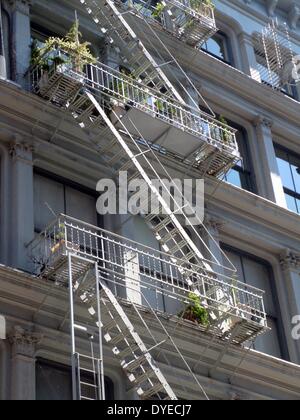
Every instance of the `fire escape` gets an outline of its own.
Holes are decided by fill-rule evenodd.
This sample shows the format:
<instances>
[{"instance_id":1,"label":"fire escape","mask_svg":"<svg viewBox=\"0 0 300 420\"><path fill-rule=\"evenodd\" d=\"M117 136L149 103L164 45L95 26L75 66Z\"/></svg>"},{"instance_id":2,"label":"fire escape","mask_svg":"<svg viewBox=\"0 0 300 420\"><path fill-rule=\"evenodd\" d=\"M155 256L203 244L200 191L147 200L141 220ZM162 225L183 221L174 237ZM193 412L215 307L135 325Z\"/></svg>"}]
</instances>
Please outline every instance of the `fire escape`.
<instances>
[{"instance_id":1,"label":"fire escape","mask_svg":"<svg viewBox=\"0 0 300 420\"><path fill-rule=\"evenodd\" d=\"M138 395L143 399L178 399L161 367L162 362L170 364L164 346L170 346L205 396L205 391L161 318L166 315L161 304L163 298L172 300L181 311L190 303L189 294L196 295L209 314L209 324L197 327L213 339L217 338L224 341L224 353L230 344L240 345L253 340L267 329L263 298L263 292L237 281L233 270L226 267L212 255L208 260L203 254L204 240L187 215L197 217L195 211L182 195L180 203L170 192L169 200L151 180L160 178L163 188L165 180L172 181L164 162L171 162L179 167L199 172L199 176L222 176L240 159L234 130L196 108L188 106L155 59L133 30L135 19L157 26L191 46L195 46L203 42L216 31L212 7L201 1L172 0L163 2L163 15L154 19L150 2L123 2L107 0L79 0L82 6L120 56L120 60L130 71L130 76L101 63L87 65L83 74L68 64L53 65L47 75L41 67L32 68L31 75L33 92L68 113L81 128L95 130L98 134L92 145L114 172L127 171L131 179L143 179L152 196L144 204L151 208L159 207L160 212L146 213L142 216L164 251L157 251L70 217L62 215L30 244L30 252L36 263L36 272L69 292L71 329L72 345L73 399L105 399L103 348L103 339L111 349ZM179 311L167 314L177 328L192 324L178 316ZM76 314L77 306L86 310L92 322L84 326ZM78 351L79 341L85 333L89 335L91 348L85 352ZM160 329L159 337L153 333L147 320L149 313ZM50 53L64 56L65 52L56 50Z\"/></svg>"}]
</instances>

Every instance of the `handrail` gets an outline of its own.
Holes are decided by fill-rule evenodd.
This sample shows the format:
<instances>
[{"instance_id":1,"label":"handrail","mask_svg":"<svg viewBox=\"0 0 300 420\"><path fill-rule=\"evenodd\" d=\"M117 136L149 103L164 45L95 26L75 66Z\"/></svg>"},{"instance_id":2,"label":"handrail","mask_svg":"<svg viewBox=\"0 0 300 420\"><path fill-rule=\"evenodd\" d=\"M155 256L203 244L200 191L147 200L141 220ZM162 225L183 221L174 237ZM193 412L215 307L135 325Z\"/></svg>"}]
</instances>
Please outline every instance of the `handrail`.
<instances>
[{"instance_id":1,"label":"handrail","mask_svg":"<svg viewBox=\"0 0 300 420\"><path fill-rule=\"evenodd\" d=\"M237 310L242 312L249 317L254 316L266 324L266 317L263 299L264 291L221 274L214 272L202 273L196 265L190 264L186 266L179 259L175 260L168 254L137 243L121 236L71 217L60 215L45 231L27 245L30 250L31 255L35 256L38 252L46 258L43 263L47 263L47 259L55 255L54 250L63 238L66 249L84 257L100 260L104 263L111 264L111 268L107 267L107 271L120 276L127 257L131 254L131 272L146 277L142 281L147 286L155 287L163 293L163 285L171 287L182 300L182 294L193 290L187 278L192 279L201 292L202 298L207 299L221 307L225 303L220 303L217 298L208 293L209 289L222 291L229 300L227 304L231 311ZM161 286L152 284L153 281L161 282ZM137 261L134 260L134 255L138 257ZM103 246L98 243L103 241ZM141 270L140 264L145 270ZM148 267L149 273L145 272ZM124 254L127 256L124 261Z\"/></svg>"},{"instance_id":2,"label":"handrail","mask_svg":"<svg viewBox=\"0 0 300 420\"><path fill-rule=\"evenodd\" d=\"M111 99L121 101L127 105L138 109L162 120L197 137L205 138L208 143L232 153L238 156L238 147L236 139L236 130L221 122L216 120L206 113L198 109L183 105L160 92L102 63L98 62L97 64L90 64L86 66L83 74L77 74L83 78L83 82L88 88L93 89ZM31 73L33 88L36 89L40 80L44 73L41 67L37 66L32 69ZM67 63L59 66L54 66L55 70L68 74L72 77L76 77L77 73L72 68L72 64ZM68 54L60 50L54 50L48 53L49 61L56 54L68 58ZM45 58L47 61L47 54Z\"/></svg>"}]
</instances>

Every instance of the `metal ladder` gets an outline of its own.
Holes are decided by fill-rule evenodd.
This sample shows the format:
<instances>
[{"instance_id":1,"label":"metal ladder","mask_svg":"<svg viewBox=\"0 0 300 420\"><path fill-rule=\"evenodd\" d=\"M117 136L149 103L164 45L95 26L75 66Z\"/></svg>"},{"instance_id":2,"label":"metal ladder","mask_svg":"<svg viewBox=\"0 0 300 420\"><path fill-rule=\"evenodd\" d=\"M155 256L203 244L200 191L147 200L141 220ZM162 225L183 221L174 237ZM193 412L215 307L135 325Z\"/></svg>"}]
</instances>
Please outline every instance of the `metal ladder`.
<instances>
[{"instance_id":1,"label":"metal ladder","mask_svg":"<svg viewBox=\"0 0 300 420\"><path fill-rule=\"evenodd\" d=\"M160 91L163 87L166 91L166 95L174 98L184 104L185 102L172 84L159 65L134 32L125 19L124 14L120 13L113 1L109 0L79 0L95 23L100 27L102 32L108 39L110 44L114 43L118 51L121 55L122 63L132 71L131 76L137 79L142 78L145 85L150 84L156 89Z\"/></svg>"},{"instance_id":2,"label":"metal ladder","mask_svg":"<svg viewBox=\"0 0 300 420\"><path fill-rule=\"evenodd\" d=\"M139 335L120 304L112 292L106 284L104 278L98 272L97 279L101 288L101 292L98 297L94 287L89 281L78 289L81 302L87 307L90 316L98 326L99 322L97 316L98 311L97 307L101 304L101 315L106 317L106 322L101 322L101 326L103 333L103 338L110 347L114 355L118 360L129 381L139 397L144 400L152 399L177 400L176 396L150 352L154 348L148 349Z\"/></svg>"},{"instance_id":3,"label":"metal ladder","mask_svg":"<svg viewBox=\"0 0 300 420\"><path fill-rule=\"evenodd\" d=\"M83 279L79 282L80 277L76 276L73 270L73 260L79 261L73 254L68 253L68 265L70 313L71 347L72 379L72 386L73 400L105 400L104 368L103 363L102 328L100 305L95 309L94 316L97 320L96 327L92 328L81 324L78 315L76 314L75 307L76 300L80 291L80 285L86 284L87 275L83 275ZM100 289L98 278L98 265L95 263L93 282L93 287L94 293L99 303ZM84 339L85 343L88 337L89 348L79 351L77 349ZM86 270L90 268L91 264L87 264L81 258L80 261L86 265ZM89 287L91 285L89 280Z\"/></svg>"}]
</instances>

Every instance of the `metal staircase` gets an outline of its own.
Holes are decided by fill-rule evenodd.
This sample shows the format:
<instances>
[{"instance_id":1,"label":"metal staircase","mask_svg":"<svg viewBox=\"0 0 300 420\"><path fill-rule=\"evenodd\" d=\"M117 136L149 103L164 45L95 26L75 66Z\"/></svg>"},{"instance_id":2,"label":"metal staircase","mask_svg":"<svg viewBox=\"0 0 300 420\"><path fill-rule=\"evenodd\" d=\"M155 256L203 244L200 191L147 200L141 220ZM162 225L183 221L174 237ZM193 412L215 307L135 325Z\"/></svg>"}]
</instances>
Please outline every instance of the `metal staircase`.
<instances>
[{"instance_id":1,"label":"metal staircase","mask_svg":"<svg viewBox=\"0 0 300 420\"><path fill-rule=\"evenodd\" d=\"M114 3L122 10L131 10L132 14L136 14L154 26L164 30L182 41L193 47L200 46L208 39L216 33L217 29L214 14L214 7L201 0L164 0L161 2L157 1L137 0L132 0L124 1L118 0Z\"/></svg>"},{"instance_id":2,"label":"metal staircase","mask_svg":"<svg viewBox=\"0 0 300 420\"><path fill-rule=\"evenodd\" d=\"M166 76L161 67L156 61L126 21L125 16L118 9L113 1L109 0L80 0L80 2L85 8L87 12L98 26L107 39L110 44L114 44L124 66L130 70L133 78L138 80L142 79L144 84L149 84L159 91L164 88L168 96L176 99L180 102L184 104L184 100Z\"/></svg>"}]
</instances>

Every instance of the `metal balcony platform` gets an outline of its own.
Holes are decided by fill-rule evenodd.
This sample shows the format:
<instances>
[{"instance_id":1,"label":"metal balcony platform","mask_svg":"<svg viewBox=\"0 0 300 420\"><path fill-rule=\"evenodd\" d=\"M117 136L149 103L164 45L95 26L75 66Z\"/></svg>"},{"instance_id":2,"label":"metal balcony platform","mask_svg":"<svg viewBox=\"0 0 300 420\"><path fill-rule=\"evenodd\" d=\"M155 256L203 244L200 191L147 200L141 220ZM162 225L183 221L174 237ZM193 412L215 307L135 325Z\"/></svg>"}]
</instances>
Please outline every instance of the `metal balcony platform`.
<instances>
[{"instance_id":1,"label":"metal balcony platform","mask_svg":"<svg viewBox=\"0 0 300 420\"><path fill-rule=\"evenodd\" d=\"M52 103L69 111L83 128L104 129L105 125L94 106L84 97L84 90L90 91L111 115L111 120L115 123L117 128L121 130L125 127L133 136L153 143L154 148L163 150L164 154L178 156L180 160L200 170L204 168L202 173L217 176L221 175L237 163L240 159L234 130L204 113L182 105L151 88L102 64L86 66L85 74L75 74L68 65L53 67L47 74L40 68L33 68L31 74L33 91Z\"/></svg>"},{"instance_id":2,"label":"metal balcony platform","mask_svg":"<svg viewBox=\"0 0 300 420\"><path fill-rule=\"evenodd\" d=\"M138 283L144 295L151 296L153 308L164 316L177 319L178 325L195 326L195 323L178 318L178 313L182 311L189 302L189 293L198 291L202 304L207 310L211 319L209 325L196 325L201 331L220 338L226 342L230 340L235 344L241 344L254 338L268 330L264 308L262 291L223 275L207 276L191 264L189 268L184 269L180 261L174 262L170 255L138 244L134 242L67 216L62 215L37 238L30 245L30 253L34 261L40 261L36 268L36 273L53 281L60 285L68 286L69 271L67 255L72 253L72 276L74 284L89 270L93 262L97 262L99 269L99 279L106 283L118 299L124 299L124 293L119 294L121 290L125 291L135 287ZM170 313L165 313L160 305L162 295L166 302L171 302ZM65 239L62 245L60 238L63 226ZM236 325L241 325L237 335L236 331ZM127 305L133 304L129 299ZM145 310L150 307L145 304ZM235 337L231 336L235 330ZM144 306L142 300L139 304Z\"/></svg>"},{"instance_id":3,"label":"metal balcony platform","mask_svg":"<svg viewBox=\"0 0 300 420\"><path fill-rule=\"evenodd\" d=\"M152 3L145 0L136 0L123 2L119 0L115 1L121 11L131 10L132 14L140 16L155 28L159 28L165 31L171 35L194 47L200 46L217 32L213 6L207 4L203 1L199 0L189 1L191 0L166 0L163 2L164 8L161 13L157 14L155 6ZM134 24L133 19L131 23L130 16L127 18L130 23Z\"/></svg>"}]
</instances>

